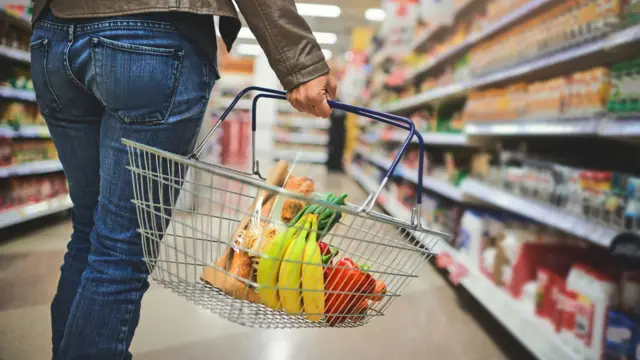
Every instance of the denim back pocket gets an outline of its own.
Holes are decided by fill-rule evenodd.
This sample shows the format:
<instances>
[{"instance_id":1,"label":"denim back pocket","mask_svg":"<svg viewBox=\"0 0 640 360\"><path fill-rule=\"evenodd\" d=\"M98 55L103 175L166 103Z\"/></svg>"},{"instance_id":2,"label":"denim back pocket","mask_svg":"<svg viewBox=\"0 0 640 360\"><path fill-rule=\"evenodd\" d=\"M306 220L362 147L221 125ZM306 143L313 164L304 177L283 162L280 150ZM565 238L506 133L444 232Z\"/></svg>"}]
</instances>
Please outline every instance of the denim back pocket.
<instances>
[{"instance_id":1,"label":"denim back pocket","mask_svg":"<svg viewBox=\"0 0 640 360\"><path fill-rule=\"evenodd\" d=\"M94 90L95 95L103 102L107 110L116 115L121 121L131 124L152 124L163 123L169 116L175 98L184 52L178 49L151 47L118 42L100 37L93 37L91 47L93 64L96 83Z\"/></svg>"},{"instance_id":2,"label":"denim back pocket","mask_svg":"<svg viewBox=\"0 0 640 360\"><path fill-rule=\"evenodd\" d=\"M61 104L52 87L47 69L49 65L48 60L49 56L48 39L44 38L30 42L31 70L33 84L36 94L37 103L42 114L49 115L61 108Z\"/></svg>"}]
</instances>

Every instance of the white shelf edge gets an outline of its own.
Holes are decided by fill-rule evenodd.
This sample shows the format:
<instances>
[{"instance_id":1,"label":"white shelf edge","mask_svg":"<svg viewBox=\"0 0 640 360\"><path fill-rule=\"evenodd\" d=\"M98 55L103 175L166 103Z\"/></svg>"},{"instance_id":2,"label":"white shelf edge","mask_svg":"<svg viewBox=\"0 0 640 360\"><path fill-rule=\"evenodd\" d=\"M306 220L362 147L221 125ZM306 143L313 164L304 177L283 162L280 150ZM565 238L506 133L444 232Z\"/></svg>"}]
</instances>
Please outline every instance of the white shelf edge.
<instances>
[{"instance_id":1,"label":"white shelf edge","mask_svg":"<svg viewBox=\"0 0 640 360\"><path fill-rule=\"evenodd\" d=\"M6 178L14 176L18 176L38 174L42 174L54 172L62 171L62 165L59 160L55 159L56 160L46 160L30 162L10 166L6 167L0 167L0 178Z\"/></svg>"},{"instance_id":2,"label":"white shelf edge","mask_svg":"<svg viewBox=\"0 0 640 360\"><path fill-rule=\"evenodd\" d=\"M536 317L532 309L526 309L504 290L499 288L478 270L469 265L466 255L456 254L456 261L464 264L468 271L461 281L461 285L475 298L516 338L540 360L580 360L579 356L563 345L560 338L554 331L550 324L546 324L543 319Z\"/></svg>"},{"instance_id":3,"label":"white shelf edge","mask_svg":"<svg viewBox=\"0 0 640 360\"><path fill-rule=\"evenodd\" d=\"M18 137L33 138L50 138L50 134L46 126L29 125L21 126L16 130L9 126L4 125L0 127L0 137L14 138Z\"/></svg>"},{"instance_id":4,"label":"white shelf edge","mask_svg":"<svg viewBox=\"0 0 640 360\"><path fill-rule=\"evenodd\" d=\"M598 51L605 50L628 43L640 40L640 25L636 25L629 28L618 31L604 38L573 47L547 56L520 64L492 74L486 75L464 82L456 83L436 88L426 92L394 102L386 106L382 106L381 111L394 113L395 112L409 110L434 100L452 96L477 87L483 86L517 77L549 66L558 64L584 56Z\"/></svg>"},{"instance_id":5,"label":"white shelf edge","mask_svg":"<svg viewBox=\"0 0 640 360\"><path fill-rule=\"evenodd\" d=\"M533 119L529 120L489 121L476 121L466 123L464 130L466 134L471 135L565 135L569 134L578 135L598 135L602 119L598 117L584 117L586 118L564 119L560 118L556 120L537 120Z\"/></svg>"},{"instance_id":6,"label":"white shelf edge","mask_svg":"<svg viewBox=\"0 0 640 360\"><path fill-rule=\"evenodd\" d=\"M277 150L273 152L273 157L283 160L292 161L296 159L298 152L300 155L297 161L305 163L313 163L322 164L326 163L328 158L328 154L324 152L310 152L306 151L286 150Z\"/></svg>"},{"instance_id":7,"label":"white shelf edge","mask_svg":"<svg viewBox=\"0 0 640 360\"><path fill-rule=\"evenodd\" d=\"M423 187L458 202L462 202L464 198L462 191L457 187L444 180L443 180L429 176L423 176ZM391 161L374 155L370 155L358 149L355 151L368 161L377 166L382 168L387 169L391 166ZM418 183L418 176L417 171L409 170L405 168L400 164L396 168L394 174L403 178L417 185Z\"/></svg>"},{"instance_id":8,"label":"white shelf edge","mask_svg":"<svg viewBox=\"0 0 640 360\"><path fill-rule=\"evenodd\" d=\"M30 63L30 55L28 51L16 49L2 45L0 45L0 57L2 57L26 63Z\"/></svg>"},{"instance_id":9,"label":"white shelf edge","mask_svg":"<svg viewBox=\"0 0 640 360\"><path fill-rule=\"evenodd\" d=\"M462 184L461 189L464 194L470 195L487 203L492 204L514 213L518 214L547 225L588 240L600 246L608 247L618 231L603 225L600 225L578 215L574 215L559 208L515 195L486 184L478 180L467 178Z\"/></svg>"},{"instance_id":10,"label":"white shelf edge","mask_svg":"<svg viewBox=\"0 0 640 360\"><path fill-rule=\"evenodd\" d=\"M35 102L36 98L35 92L32 90L16 89L8 87L0 87L0 98L15 99L26 101Z\"/></svg>"},{"instance_id":11,"label":"white shelf edge","mask_svg":"<svg viewBox=\"0 0 640 360\"><path fill-rule=\"evenodd\" d=\"M278 134L278 132L275 136L275 140L276 142L296 144L310 145L325 146L328 144L329 140L328 136L314 135L309 135L301 133Z\"/></svg>"},{"instance_id":12,"label":"white shelf edge","mask_svg":"<svg viewBox=\"0 0 640 360\"><path fill-rule=\"evenodd\" d=\"M62 196L40 202L6 210L0 212L0 228L5 228L9 226L17 224L62 211L70 209L73 206L69 195L60 195Z\"/></svg>"}]
</instances>

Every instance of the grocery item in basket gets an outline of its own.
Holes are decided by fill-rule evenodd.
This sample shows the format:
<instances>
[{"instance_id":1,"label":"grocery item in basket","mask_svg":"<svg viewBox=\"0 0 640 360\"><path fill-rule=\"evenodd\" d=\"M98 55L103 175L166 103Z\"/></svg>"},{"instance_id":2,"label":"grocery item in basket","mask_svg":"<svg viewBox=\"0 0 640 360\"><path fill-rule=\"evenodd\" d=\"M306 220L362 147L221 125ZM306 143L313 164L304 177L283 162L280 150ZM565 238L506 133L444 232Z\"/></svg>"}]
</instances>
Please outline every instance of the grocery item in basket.
<instances>
[{"instance_id":1,"label":"grocery item in basket","mask_svg":"<svg viewBox=\"0 0 640 360\"><path fill-rule=\"evenodd\" d=\"M306 218L301 218L294 226L290 227L286 230L279 233L274 240L269 243L266 247L259 262L257 272L258 293L259 293L261 302L265 305L275 310L281 310L280 296L277 289L279 273L283 258L295 236L305 223Z\"/></svg>"},{"instance_id":2,"label":"grocery item in basket","mask_svg":"<svg viewBox=\"0 0 640 360\"><path fill-rule=\"evenodd\" d=\"M348 318L344 315L355 313L361 303L374 293L376 286L376 279L370 274L356 265L350 258L343 258L335 263L333 267L328 267L325 272L325 312L327 316L327 321L329 325L334 326L344 322Z\"/></svg>"},{"instance_id":3,"label":"grocery item in basket","mask_svg":"<svg viewBox=\"0 0 640 360\"><path fill-rule=\"evenodd\" d=\"M325 310L324 285L324 277L323 256L322 251L317 241L318 223L317 219L314 219L308 241L306 243L302 260L303 262L301 272L301 284L304 309L307 319L314 322L319 322L322 318Z\"/></svg>"},{"instance_id":4,"label":"grocery item in basket","mask_svg":"<svg viewBox=\"0 0 640 360\"><path fill-rule=\"evenodd\" d=\"M278 272L278 285L281 304L284 311L290 314L295 315L302 314L302 302L300 285L302 280L302 263L308 236L313 225L317 230L317 215L311 214L304 217L305 221L304 227L294 238L287 249ZM313 239L309 238L309 241L316 241L315 235Z\"/></svg>"},{"instance_id":5,"label":"grocery item in basket","mask_svg":"<svg viewBox=\"0 0 640 360\"><path fill-rule=\"evenodd\" d=\"M306 176L299 176L297 177L290 177L284 185L284 189L293 192L309 197L312 196L315 191L315 186L313 180ZM306 204L304 201L295 199L285 199L279 219L285 223L289 223L304 207Z\"/></svg>"},{"instance_id":6,"label":"grocery item in basket","mask_svg":"<svg viewBox=\"0 0 640 360\"><path fill-rule=\"evenodd\" d=\"M252 260L243 247L244 236L251 219L250 215L245 215L240 222L232 237L232 243L216 261L213 266L206 266L200 276L201 280L218 288L226 294L242 300L248 300L254 302L259 302L260 298L256 292L248 286L247 281L252 278L253 270ZM251 214L258 208L263 217L270 214L273 205L272 198L277 197L275 193L265 190L261 190L256 197L246 213ZM274 168L269 175L265 183L272 186L279 187L283 186L288 172L288 165L286 161L280 161ZM266 204L261 207L258 206L261 204Z\"/></svg>"}]
</instances>

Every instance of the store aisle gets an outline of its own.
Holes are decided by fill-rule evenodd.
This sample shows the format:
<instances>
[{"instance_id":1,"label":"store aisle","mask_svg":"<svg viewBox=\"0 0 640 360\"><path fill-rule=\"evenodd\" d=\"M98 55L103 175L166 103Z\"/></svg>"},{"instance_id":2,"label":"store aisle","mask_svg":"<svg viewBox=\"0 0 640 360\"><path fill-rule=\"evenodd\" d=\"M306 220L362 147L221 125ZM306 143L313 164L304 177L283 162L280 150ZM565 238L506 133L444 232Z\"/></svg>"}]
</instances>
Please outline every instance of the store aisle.
<instances>
[{"instance_id":1,"label":"store aisle","mask_svg":"<svg viewBox=\"0 0 640 360\"><path fill-rule=\"evenodd\" d=\"M152 285L143 302L142 318L132 348L136 360L206 359L291 359L304 357L311 359L351 359L356 357L370 359L435 359L476 360L529 359L520 346L485 313L480 306L463 294L458 294L431 265L425 264L418 279L414 280L405 294L395 302L386 315L359 329L276 331L255 330L232 324L206 312L158 285ZM0 235L0 360L37 360L50 358L49 302L54 292L66 240L71 230L70 223L45 219ZM354 202L361 201L366 195L351 179L343 175L326 175L323 170L313 169L312 173L320 188L336 192L349 192Z\"/></svg>"}]
</instances>

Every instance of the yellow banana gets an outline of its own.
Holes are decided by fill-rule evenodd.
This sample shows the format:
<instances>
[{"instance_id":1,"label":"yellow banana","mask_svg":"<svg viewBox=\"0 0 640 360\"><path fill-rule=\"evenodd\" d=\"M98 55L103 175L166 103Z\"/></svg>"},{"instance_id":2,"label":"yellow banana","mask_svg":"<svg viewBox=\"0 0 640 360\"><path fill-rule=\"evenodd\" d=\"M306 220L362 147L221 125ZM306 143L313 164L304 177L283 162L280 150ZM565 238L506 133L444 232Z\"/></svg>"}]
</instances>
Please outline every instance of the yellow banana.
<instances>
[{"instance_id":1,"label":"yellow banana","mask_svg":"<svg viewBox=\"0 0 640 360\"><path fill-rule=\"evenodd\" d=\"M278 276L282 261L282 259L298 231L307 219L303 217L297 222L295 226L287 228L286 230L279 233L276 238L267 245L259 262L257 270L257 274L258 292L263 304L275 310L281 309L277 288Z\"/></svg>"},{"instance_id":2,"label":"yellow banana","mask_svg":"<svg viewBox=\"0 0 640 360\"><path fill-rule=\"evenodd\" d=\"M317 322L321 320L325 309L324 282L323 267L320 247L317 242L317 236L318 222L314 221L312 227L312 231L307 241L304 251L303 258L301 282L303 303L304 309L307 319L313 322Z\"/></svg>"},{"instance_id":3,"label":"yellow banana","mask_svg":"<svg viewBox=\"0 0 640 360\"><path fill-rule=\"evenodd\" d=\"M300 287L301 283L302 265L302 260L306 243L306 239L311 223L315 221L318 215L308 215L304 228L295 238L285 253L282 264L279 271L278 282L279 293L283 310L288 313L294 315L302 314L302 303Z\"/></svg>"}]
</instances>

